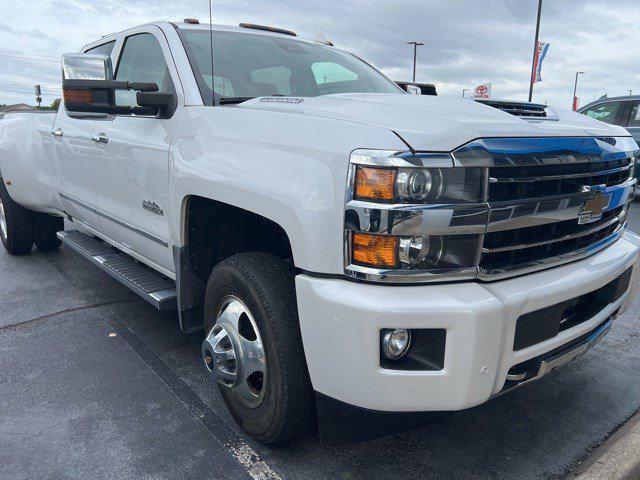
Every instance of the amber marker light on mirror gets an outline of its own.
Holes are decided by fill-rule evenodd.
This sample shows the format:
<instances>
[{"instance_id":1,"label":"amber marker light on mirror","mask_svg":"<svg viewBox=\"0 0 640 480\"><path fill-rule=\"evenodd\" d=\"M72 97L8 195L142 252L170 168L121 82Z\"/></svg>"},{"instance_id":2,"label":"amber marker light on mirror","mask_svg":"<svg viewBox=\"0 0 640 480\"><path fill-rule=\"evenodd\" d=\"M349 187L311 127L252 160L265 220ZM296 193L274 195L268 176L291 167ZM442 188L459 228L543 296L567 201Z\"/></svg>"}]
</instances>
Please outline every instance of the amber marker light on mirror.
<instances>
[{"instance_id":1,"label":"amber marker light on mirror","mask_svg":"<svg viewBox=\"0 0 640 480\"><path fill-rule=\"evenodd\" d=\"M355 190L354 194L355 198L360 199L384 201L393 201L395 197L394 188L395 184L396 170L392 169L375 168L358 166L356 170L355 181Z\"/></svg>"},{"instance_id":2,"label":"amber marker light on mirror","mask_svg":"<svg viewBox=\"0 0 640 480\"><path fill-rule=\"evenodd\" d=\"M396 268L398 261L398 237L360 233L352 233L352 258L354 262L363 265L378 268Z\"/></svg>"},{"instance_id":3,"label":"amber marker light on mirror","mask_svg":"<svg viewBox=\"0 0 640 480\"><path fill-rule=\"evenodd\" d=\"M89 90L66 90L66 88L63 92L63 98L66 103L82 103L91 104L93 101L93 93Z\"/></svg>"}]
</instances>

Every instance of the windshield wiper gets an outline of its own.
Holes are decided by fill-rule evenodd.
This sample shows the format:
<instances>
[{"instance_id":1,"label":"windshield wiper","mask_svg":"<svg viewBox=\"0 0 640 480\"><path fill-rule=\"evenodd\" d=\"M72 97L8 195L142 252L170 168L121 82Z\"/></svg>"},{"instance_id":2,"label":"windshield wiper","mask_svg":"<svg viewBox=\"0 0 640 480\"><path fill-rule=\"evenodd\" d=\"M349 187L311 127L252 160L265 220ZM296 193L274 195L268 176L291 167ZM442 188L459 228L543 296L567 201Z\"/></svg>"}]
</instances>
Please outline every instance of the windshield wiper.
<instances>
[{"instance_id":1,"label":"windshield wiper","mask_svg":"<svg viewBox=\"0 0 640 480\"><path fill-rule=\"evenodd\" d=\"M237 104L253 99L258 97L221 97L218 101L220 106L221 105L233 104Z\"/></svg>"},{"instance_id":2,"label":"windshield wiper","mask_svg":"<svg viewBox=\"0 0 640 480\"><path fill-rule=\"evenodd\" d=\"M236 104L242 103L249 100L260 97L282 97L286 95L276 93L278 94L264 95L257 96L235 97L221 97L218 101L219 105Z\"/></svg>"}]
</instances>

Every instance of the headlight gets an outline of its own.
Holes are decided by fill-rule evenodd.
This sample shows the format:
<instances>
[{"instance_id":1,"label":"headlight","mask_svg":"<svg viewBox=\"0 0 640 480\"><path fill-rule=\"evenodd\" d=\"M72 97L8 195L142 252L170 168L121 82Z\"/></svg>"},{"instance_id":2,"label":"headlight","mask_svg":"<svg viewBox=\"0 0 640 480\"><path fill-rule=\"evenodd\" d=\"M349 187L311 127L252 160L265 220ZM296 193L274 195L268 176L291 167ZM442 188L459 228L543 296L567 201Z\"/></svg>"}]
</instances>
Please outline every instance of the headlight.
<instances>
[{"instance_id":1,"label":"headlight","mask_svg":"<svg viewBox=\"0 0 640 480\"><path fill-rule=\"evenodd\" d=\"M356 171L355 180L355 192L356 198L370 200L389 202L393 201L395 197L394 190L395 180L396 174L395 170L379 168L358 167Z\"/></svg>"},{"instance_id":2,"label":"headlight","mask_svg":"<svg viewBox=\"0 0 640 480\"><path fill-rule=\"evenodd\" d=\"M402 237L390 235L377 235L351 232L351 241L352 263L360 266L386 270L398 270L398 272L410 270L443 270L473 267L476 257L479 235L458 235L452 236L432 235L412 237Z\"/></svg>"},{"instance_id":3,"label":"headlight","mask_svg":"<svg viewBox=\"0 0 640 480\"><path fill-rule=\"evenodd\" d=\"M373 235L362 233L354 233L352 239L352 244L353 260L358 264L380 268L396 268L398 264L398 237L379 235Z\"/></svg>"},{"instance_id":4,"label":"headlight","mask_svg":"<svg viewBox=\"0 0 640 480\"><path fill-rule=\"evenodd\" d=\"M354 198L358 200L391 203L421 204L430 203L436 204L449 203L473 203L481 201L482 179L482 170L478 168L454 168L450 166L446 168L426 168L414 167L408 168L374 167L355 165L355 174Z\"/></svg>"},{"instance_id":5,"label":"headlight","mask_svg":"<svg viewBox=\"0 0 640 480\"><path fill-rule=\"evenodd\" d=\"M465 168L455 166L451 154L417 154L360 150L353 153L351 159L345 218L345 273L361 278L386 281L419 281L452 275L457 278L464 274L474 278L480 240L486 224L487 207L483 200L484 170L479 167Z\"/></svg>"}]
</instances>

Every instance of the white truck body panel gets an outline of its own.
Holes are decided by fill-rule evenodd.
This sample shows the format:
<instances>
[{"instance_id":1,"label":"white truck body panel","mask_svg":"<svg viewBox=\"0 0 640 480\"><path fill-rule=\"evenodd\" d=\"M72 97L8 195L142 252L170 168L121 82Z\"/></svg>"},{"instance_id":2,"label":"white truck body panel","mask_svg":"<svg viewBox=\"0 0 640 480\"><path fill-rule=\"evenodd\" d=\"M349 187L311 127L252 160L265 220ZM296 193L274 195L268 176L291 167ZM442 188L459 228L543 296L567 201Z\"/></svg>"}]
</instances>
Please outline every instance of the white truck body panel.
<instances>
[{"instance_id":1,"label":"white truck body panel","mask_svg":"<svg viewBox=\"0 0 640 480\"><path fill-rule=\"evenodd\" d=\"M481 404L501 391L508 371L512 366L550 351L590 331L618 309L623 313L637 294L640 272L637 265L640 237L627 232L624 237L609 248L585 260L556 268L490 284L466 283L401 287L374 286L333 279L323 279L300 275L296 280L302 334L312 382L316 391L349 404L372 410L403 412L461 410ZM550 306L600 288L630 267L634 266L630 289L623 297L591 319L546 341L517 352L512 351L516 321L520 315ZM379 368L379 329L397 327L409 328L445 328L447 332L445 367L439 371L398 371Z\"/></svg>"},{"instance_id":2,"label":"white truck body panel","mask_svg":"<svg viewBox=\"0 0 640 480\"><path fill-rule=\"evenodd\" d=\"M263 216L283 228L290 242L295 266L302 272L296 279L299 315L307 362L315 391L362 408L389 411L456 410L476 405L499 393L510 368L583 335L619 308L624 311L637 292L640 273L637 266L640 239L627 231L618 241L591 257L555 268L489 284L470 282L412 286L371 285L347 280L344 275L345 197L350 153L357 149L399 151L449 152L473 140L486 137L628 137L626 130L555 108L556 120L532 122L470 100L401 94L338 94L298 99L290 103L253 99L235 106L205 106L187 56L173 24L157 22L103 38L83 50L116 40L111 56L115 66L126 36L146 32L154 35L162 47L179 101L175 113L168 119L126 116L71 118L62 106L57 115L17 114L0 119L0 171L12 198L29 209L73 217L77 225L175 280L177 275L172 248L186 245L185 203L192 196L214 200ZM602 287L633 265L634 271L628 293L590 320L534 347L515 352L511 349L517 317ZM431 328L447 329L445 369L438 371L393 371L380 368L379 330L386 328ZM250 35L278 35L219 27L223 31L241 31ZM97 143L90 138L103 134L109 142Z\"/></svg>"}]
</instances>

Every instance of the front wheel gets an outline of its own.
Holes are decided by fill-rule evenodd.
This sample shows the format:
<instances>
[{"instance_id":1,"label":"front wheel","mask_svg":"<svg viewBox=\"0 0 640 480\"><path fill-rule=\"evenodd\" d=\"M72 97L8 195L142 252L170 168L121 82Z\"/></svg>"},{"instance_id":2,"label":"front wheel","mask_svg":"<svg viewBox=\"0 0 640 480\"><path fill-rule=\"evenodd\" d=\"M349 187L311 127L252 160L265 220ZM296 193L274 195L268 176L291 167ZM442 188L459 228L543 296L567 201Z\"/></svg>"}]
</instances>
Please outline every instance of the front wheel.
<instances>
[{"instance_id":1,"label":"front wheel","mask_svg":"<svg viewBox=\"0 0 640 480\"><path fill-rule=\"evenodd\" d=\"M290 440L309 430L313 424L313 394L305 361L297 314L293 270L280 258L264 253L248 253L234 256L223 261L211 273L205 296L205 325L207 334L202 347L203 360L212 377L218 384L224 399L234 418L250 436L264 443L277 443Z\"/></svg>"},{"instance_id":2,"label":"front wheel","mask_svg":"<svg viewBox=\"0 0 640 480\"><path fill-rule=\"evenodd\" d=\"M9 195L4 182L0 177L0 238L7 252L13 255L24 255L31 252L35 239L33 215L31 211L16 203Z\"/></svg>"}]
</instances>

